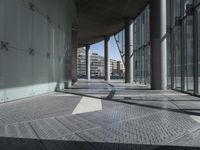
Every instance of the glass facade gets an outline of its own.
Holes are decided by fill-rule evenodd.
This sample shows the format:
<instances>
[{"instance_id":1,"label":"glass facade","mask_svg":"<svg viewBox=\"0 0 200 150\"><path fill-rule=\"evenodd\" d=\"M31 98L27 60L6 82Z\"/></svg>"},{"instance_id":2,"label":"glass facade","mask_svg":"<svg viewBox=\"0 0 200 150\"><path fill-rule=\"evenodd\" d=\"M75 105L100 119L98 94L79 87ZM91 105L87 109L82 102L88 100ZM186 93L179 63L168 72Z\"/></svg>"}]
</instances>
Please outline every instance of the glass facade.
<instances>
[{"instance_id":1,"label":"glass facade","mask_svg":"<svg viewBox=\"0 0 200 150\"><path fill-rule=\"evenodd\" d=\"M199 8L200 2L199 0L170 0L167 7L169 11L168 13L169 23L168 23L170 31L168 47L168 72L170 69L170 74L168 77L168 85L171 85L172 88L183 92L189 93L196 94L200 93L199 70L199 63L200 59L199 54L199 35L200 30L199 26L200 16Z\"/></svg>"},{"instance_id":2,"label":"glass facade","mask_svg":"<svg viewBox=\"0 0 200 150\"><path fill-rule=\"evenodd\" d=\"M150 13L149 6L147 6L143 12L134 20L133 21L133 39L134 59L133 63L134 71L133 73L134 77L134 82L142 84L150 84L150 30ZM123 30L114 36L117 44L120 51L121 56L123 61L125 60L125 31Z\"/></svg>"},{"instance_id":3,"label":"glass facade","mask_svg":"<svg viewBox=\"0 0 200 150\"><path fill-rule=\"evenodd\" d=\"M134 53L134 65L133 63L134 69L134 81L137 83L146 84L150 84L150 30L150 21L149 23L150 13L149 6L147 6L145 10L133 21L133 37L134 43L133 41Z\"/></svg>"},{"instance_id":4,"label":"glass facade","mask_svg":"<svg viewBox=\"0 0 200 150\"><path fill-rule=\"evenodd\" d=\"M194 42L196 43L195 46L196 51L195 56L196 56L195 59L196 57L195 66L196 70L195 71L196 74L195 79L195 83L197 83L199 84L195 86L196 88L196 90L195 90L198 94L199 96L200 92L200 0L195 0L195 4L194 2L195 8L195 16L194 14L195 20L195 30L194 34L195 32L194 38L195 36L195 40Z\"/></svg>"},{"instance_id":5,"label":"glass facade","mask_svg":"<svg viewBox=\"0 0 200 150\"><path fill-rule=\"evenodd\" d=\"M167 3L167 53L167 81L169 89L173 89L187 93L195 94L196 95L200 95L200 0L168 0ZM146 84L150 84L150 78L151 73L150 68L151 61L150 60L151 56L150 55L150 9L148 5L144 10L138 17L133 20L133 36L134 58L133 66L134 68L134 81L137 83ZM121 53L123 57L125 53L124 34L124 30L117 34L116 36L121 44Z\"/></svg>"},{"instance_id":6,"label":"glass facade","mask_svg":"<svg viewBox=\"0 0 200 150\"><path fill-rule=\"evenodd\" d=\"M118 33L115 35L114 36L116 42L121 56L123 63L125 63L125 30L122 30L122 31Z\"/></svg>"}]
</instances>

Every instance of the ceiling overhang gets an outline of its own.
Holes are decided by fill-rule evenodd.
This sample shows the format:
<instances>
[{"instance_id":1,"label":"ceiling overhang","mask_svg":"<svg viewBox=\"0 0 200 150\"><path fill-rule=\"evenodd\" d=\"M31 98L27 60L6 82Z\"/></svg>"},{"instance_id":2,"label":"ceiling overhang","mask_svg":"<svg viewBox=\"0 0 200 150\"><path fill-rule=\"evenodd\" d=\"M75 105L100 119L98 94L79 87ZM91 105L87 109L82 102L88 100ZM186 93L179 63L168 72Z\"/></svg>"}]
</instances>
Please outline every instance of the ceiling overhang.
<instances>
[{"instance_id":1,"label":"ceiling overhang","mask_svg":"<svg viewBox=\"0 0 200 150\"><path fill-rule=\"evenodd\" d=\"M78 13L78 46L81 47L89 44L93 44L100 41L104 39L105 36L109 36L114 34L118 32L124 28L124 23L126 18L134 18L145 8L149 1L150 0L76 0L76 5Z\"/></svg>"}]
</instances>

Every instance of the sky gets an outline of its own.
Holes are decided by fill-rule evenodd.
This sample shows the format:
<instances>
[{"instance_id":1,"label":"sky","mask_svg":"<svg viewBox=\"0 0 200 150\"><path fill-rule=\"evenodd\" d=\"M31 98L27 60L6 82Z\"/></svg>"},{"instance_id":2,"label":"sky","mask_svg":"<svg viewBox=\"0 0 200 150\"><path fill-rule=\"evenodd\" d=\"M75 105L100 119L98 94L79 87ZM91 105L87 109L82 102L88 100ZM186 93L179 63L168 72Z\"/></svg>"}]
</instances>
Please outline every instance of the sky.
<instances>
[{"instance_id":1,"label":"sky","mask_svg":"<svg viewBox=\"0 0 200 150\"><path fill-rule=\"evenodd\" d=\"M116 43L116 42L113 36L110 38L110 58L118 61L121 61L121 57L117 46ZM90 49L91 51L91 53L97 53L102 56L104 56L104 41L91 45Z\"/></svg>"}]
</instances>

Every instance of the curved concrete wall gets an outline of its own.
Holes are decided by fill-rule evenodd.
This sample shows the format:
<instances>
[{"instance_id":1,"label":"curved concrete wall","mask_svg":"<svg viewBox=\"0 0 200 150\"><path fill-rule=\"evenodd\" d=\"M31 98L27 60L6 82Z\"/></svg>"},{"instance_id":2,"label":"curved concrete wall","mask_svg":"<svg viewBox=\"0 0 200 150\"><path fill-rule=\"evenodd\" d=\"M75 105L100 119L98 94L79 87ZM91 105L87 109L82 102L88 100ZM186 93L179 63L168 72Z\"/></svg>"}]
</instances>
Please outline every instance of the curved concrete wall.
<instances>
[{"instance_id":1,"label":"curved concrete wall","mask_svg":"<svg viewBox=\"0 0 200 150\"><path fill-rule=\"evenodd\" d=\"M4 0L0 0L0 77L0 102L8 101L25 97L36 95L53 91L57 88L64 88L64 83L71 80L71 63L72 37L72 26L76 18L75 6L73 0ZM70 8L66 6L72 6Z\"/></svg>"}]
</instances>

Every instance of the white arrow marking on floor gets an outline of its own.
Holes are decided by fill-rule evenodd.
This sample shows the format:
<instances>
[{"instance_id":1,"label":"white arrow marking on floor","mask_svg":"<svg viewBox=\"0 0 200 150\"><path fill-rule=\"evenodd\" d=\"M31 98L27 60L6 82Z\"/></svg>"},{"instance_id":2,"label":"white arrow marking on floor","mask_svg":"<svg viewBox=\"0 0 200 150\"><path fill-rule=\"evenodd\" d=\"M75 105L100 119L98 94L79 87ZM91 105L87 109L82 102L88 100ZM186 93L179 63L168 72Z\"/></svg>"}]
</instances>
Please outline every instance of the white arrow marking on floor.
<instances>
[{"instance_id":1,"label":"white arrow marking on floor","mask_svg":"<svg viewBox=\"0 0 200 150\"><path fill-rule=\"evenodd\" d=\"M79 103L74 110L72 114L79 114L83 113L96 111L101 110L102 110L102 103L100 99L91 98L87 97L82 97L81 101Z\"/></svg>"},{"instance_id":2,"label":"white arrow marking on floor","mask_svg":"<svg viewBox=\"0 0 200 150\"><path fill-rule=\"evenodd\" d=\"M200 117L198 116L191 116L192 119L199 123L200 123Z\"/></svg>"}]
</instances>

